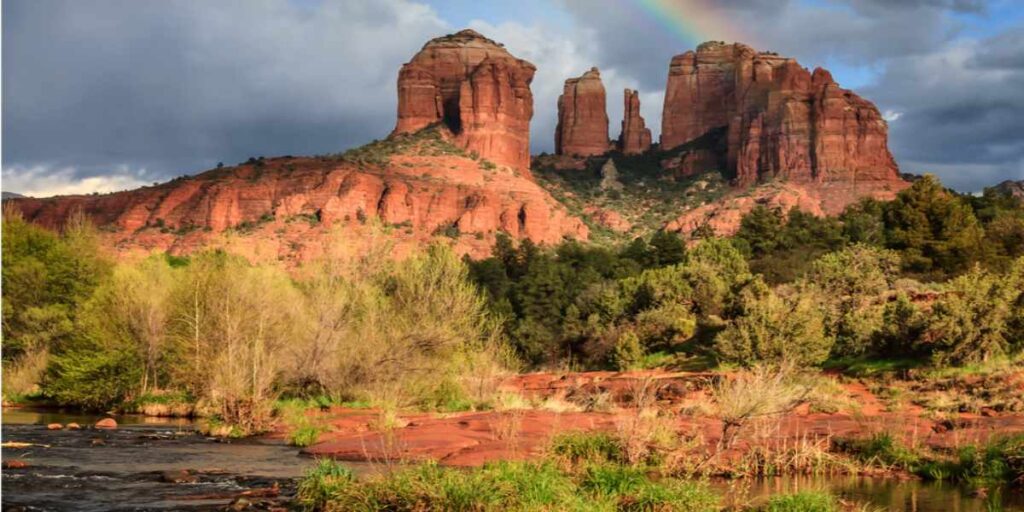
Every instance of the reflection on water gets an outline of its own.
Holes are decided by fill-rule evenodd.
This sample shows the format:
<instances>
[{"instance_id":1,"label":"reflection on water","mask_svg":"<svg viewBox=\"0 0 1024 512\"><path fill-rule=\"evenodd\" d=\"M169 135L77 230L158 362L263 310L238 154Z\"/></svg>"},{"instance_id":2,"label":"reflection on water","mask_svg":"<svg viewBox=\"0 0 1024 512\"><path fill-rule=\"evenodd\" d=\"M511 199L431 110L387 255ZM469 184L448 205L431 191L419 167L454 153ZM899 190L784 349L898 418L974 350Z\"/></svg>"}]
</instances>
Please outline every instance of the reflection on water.
<instances>
[{"instance_id":1,"label":"reflection on water","mask_svg":"<svg viewBox=\"0 0 1024 512\"><path fill-rule=\"evenodd\" d=\"M198 435L189 420L135 416L116 416L121 428L114 430L97 430L89 427L104 416L15 409L3 409L2 440L47 445L49 447L3 448L3 460L20 459L30 464L27 469L3 470L3 510L220 510L242 491L278 486L285 497L293 492L296 480L313 464L311 459L298 456L296 448L258 440L223 442ZM1024 497L1018 492L993 493L988 499L982 499L957 486L922 482L854 477L787 477L758 480L713 481L712 485L726 497L726 505L757 502L773 494L824 489L848 501L870 505L879 510L914 512L945 512L1024 511ZM188 469L197 479L192 483L169 483L163 472ZM45 424L78 422L84 429L48 431ZM359 473L374 472L367 464L349 464Z\"/></svg>"},{"instance_id":2,"label":"reflection on water","mask_svg":"<svg viewBox=\"0 0 1024 512\"><path fill-rule=\"evenodd\" d=\"M88 414L77 412L64 412L60 410L46 409L12 408L3 408L2 421L3 425L45 425L51 423L77 423L84 427L89 426L102 419L111 416L103 414ZM191 420L184 418L165 418L140 415L119 415L115 417L120 425L133 425L146 424L168 426L179 426L189 428L193 426Z\"/></svg>"},{"instance_id":3,"label":"reflection on water","mask_svg":"<svg viewBox=\"0 0 1024 512\"><path fill-rule=\"evenodd\" d=\"M711 485L725 495L727 505L757 503L774 494L808 491L827 491L845 501L867 505L879 510L905 512L967 512L1004 511L1024 511L1024 495L1018 492L991 491L987 499L972 495L970 491L960 486L946 483L848 476L813 477L809 476L791 476L751 480L714 481Z\"/></svg>"}]
</instances>

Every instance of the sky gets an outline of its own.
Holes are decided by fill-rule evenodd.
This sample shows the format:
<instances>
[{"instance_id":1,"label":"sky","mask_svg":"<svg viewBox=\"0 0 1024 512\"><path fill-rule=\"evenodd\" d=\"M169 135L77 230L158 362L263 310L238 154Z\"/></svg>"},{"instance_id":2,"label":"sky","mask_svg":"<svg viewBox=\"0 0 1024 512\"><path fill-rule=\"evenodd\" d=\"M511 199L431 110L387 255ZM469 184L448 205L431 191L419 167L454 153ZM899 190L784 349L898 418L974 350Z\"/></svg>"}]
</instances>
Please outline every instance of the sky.
<instances>
[{"instance_id":1,"label":"sky","mask_svg":"<svg viewBox=\"0 0 1024 512\"><path fill-rule=\"evenodd\" d=\"M795 58L807 68L827 67L839 83L876 103L890 124L890 146L903 172L937 174L948 186L970 193L1006 179L1024 180L1024 2L1009 0L181 0L3 0L2 13L2 190L38 196L123 190L261 156L334 153L385 137L395 124L397 71L428 39L469 27L505 44L512 53L536 64L531 142L533 152L552 151L558 97L565 79L599 66L607 90L611 137L617 137L622 113L621 89L639 89L642 113L657 139L669 59L707 40L737 41Z\"/></svg>"}]
</instances>

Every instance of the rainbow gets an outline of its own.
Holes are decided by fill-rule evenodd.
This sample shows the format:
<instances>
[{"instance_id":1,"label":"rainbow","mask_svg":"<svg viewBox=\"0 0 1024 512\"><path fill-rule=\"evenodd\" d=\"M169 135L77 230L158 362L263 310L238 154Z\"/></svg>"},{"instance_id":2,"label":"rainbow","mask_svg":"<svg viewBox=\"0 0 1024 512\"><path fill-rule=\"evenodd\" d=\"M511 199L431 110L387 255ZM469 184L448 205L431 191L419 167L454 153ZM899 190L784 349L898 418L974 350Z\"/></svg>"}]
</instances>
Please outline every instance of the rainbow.
<instances>
[{"instance_id":1,"label":"rainbow","mask_svg":"<svg viewBox=\"0 0 1024 512\"><path fill-rule=\"evenodd\" d=\"M710 40L720 40L728 42L744 42L750 44L756 43L739 32L735 23L731 23L722 16L720 8L715 8L715 0L633 0L648 19L678 38L691 48L702 42Z\"/></svg>"}]
</instances>

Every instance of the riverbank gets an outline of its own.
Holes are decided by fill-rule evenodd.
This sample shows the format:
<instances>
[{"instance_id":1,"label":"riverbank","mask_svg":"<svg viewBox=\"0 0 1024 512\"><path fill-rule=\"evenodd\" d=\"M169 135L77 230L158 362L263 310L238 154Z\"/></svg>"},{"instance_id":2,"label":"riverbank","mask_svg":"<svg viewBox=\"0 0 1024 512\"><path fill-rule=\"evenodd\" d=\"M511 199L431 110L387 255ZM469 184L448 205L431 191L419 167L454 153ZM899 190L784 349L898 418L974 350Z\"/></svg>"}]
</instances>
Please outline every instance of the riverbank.
<instances>
[{"instance_id":1,"label":"riverbank","mask_svg":"<svg viewBox=\"0 0 1024 512\"><path fill-rule=\"evenodd\" d=\"M710 466L722 474L740 474L752 453L805 452L831 454L839 440L861 439L884 433L915 449L949 453L965 446L984 444L995 437L1024 433L1024 413L992 411L945 413L917 405L920 401L903 396L898 403L871 390L879 384L855 379L828 379L815 391L790 410L747 420L742 431L735 435L717 410L712 396L717 380L729 378L729 374L645 371L637 372L534 373L511 377L503 385L510 399L490 410L447 413L387 412L377 409L329 408L306 411L308 424L317 425L321 432L304 453L343 460L367 462L391 460L414 461L432 460L447 466L473 467L500 460L528 460L540 458L552 436L560 432L611 433L626 435L626 431L659 428L678 437L692 458L711 457L715 463ZM287 439L294 432L280 422L271 438ZM887 391L898 389L894 383ZM731 437L723 444L723 435Z\"/></svg>"}]
</instances>

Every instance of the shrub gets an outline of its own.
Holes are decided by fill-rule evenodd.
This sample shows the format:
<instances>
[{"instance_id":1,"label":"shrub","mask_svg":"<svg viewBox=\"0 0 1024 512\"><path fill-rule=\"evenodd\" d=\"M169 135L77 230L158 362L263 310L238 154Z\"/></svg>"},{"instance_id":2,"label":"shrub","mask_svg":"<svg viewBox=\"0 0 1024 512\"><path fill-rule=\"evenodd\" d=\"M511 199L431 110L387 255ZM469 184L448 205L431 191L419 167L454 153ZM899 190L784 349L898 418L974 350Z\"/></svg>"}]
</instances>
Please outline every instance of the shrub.
<instances>
[{"instance_id":1,"label":"shrub","mask_svg":"<svg viewBox=\"0 0 1024 512\"><path fill-rule=\"evenodd\" d=\"M765 505L756 510L763 512L837 512L841 510L837 498L825 492L809 491L804 491L798 493L777 495L770 497Z\"/></svg>"},{"instance_id":2,"label":"shrub","mask_svg":"<svg viewBox=\"0 0 1024 512\"><path fill-rule=\"evenodd\" d=\"M593 463L625 463L625 451L620 441L613 435L605 433L570 432L557 435L553 438L549 447L549 453L572 464Z\"/></svg>"},{"instance_id":3,"label":"shrub","mask_svg":"<svg viewBox=\"0 0 1024 512\"><path fill-rule=\"evenodd\" d=\"M1008 336L1015 303L1021 292L1016 280L993 274L975 267L972 271L949 282L944 295L933 307L928 328L928 337L934 341L934 359L941 364L964 364L988 361L1008 354L1011 348Z\"/></svg>"},{"instance_id":4,"label":"shrub","mask_svg":"<svg viewBox=\"0 0 1024 512\"><path fill-rule=\"evenodd\" d=\"M613 354L613 362L618 369L623 370L627 370L636 368L644 357L645 353L638 337L633 331L627 330L620 334L615 346Z\"/></svg>"},{"instance_id":5,"label":"shrub","mask_svg":"<svg viewBox=\"0 0 1024 512\"><path fill-rule=\"evenodd\" d=\"M771 368L762 366L738 373L733 378L725 378L715 385L713 394L723 426L721 441L722 446L729 447L738 434L748 422L778 416L790 411L806 399L813 390L796 381L793 377L791 368Z\"/></svg>"},{"instance_id":6,"label":"shrub","mask_svg":"<svg viewBox=\"0 0 1024 512\"><path fill-rule=\"evenodd\" d=\"M832 347L833 339L825 334L824 319L817 297L812 293L800 293L785 298L768 288L762 281L756 279L740 292L738 299L738 314L715 339L715 350L722 361L749 366L762 362L772 364L788 363L800 366L817 365L826 360Z\"/></svg>"},{"instance_id":7,"label":"shrub","mask_svg":"<svg viewBox=\"0 0 1024 512\"><path fill-rule=\"evenodd\" d=\"M872 343L876 339L876 333L882 326L883 309L881 305L883 294L889 290L899 271L899 257L895 252L858 244L823 256L815 261L807 277L807 282L819 291L826 307L826 334L835 338L833 353L839 356L856 356L873 349Z\"/></svg>"},{"instance_id":8,"label":"shrub","mask_svg":"<svg viewBox=\"0 0 1024 512\"><path fill-rule=\"evenodd\" d=\"M310 469L299 483L296 492L296 497L299 504L308 510L324 510L334 497L354 484L355 476L348 468L332 459L318 459L314 467Z\"/></svg>"}]
</instances>

